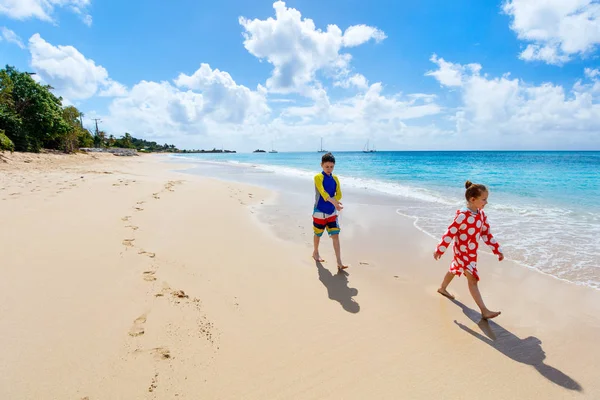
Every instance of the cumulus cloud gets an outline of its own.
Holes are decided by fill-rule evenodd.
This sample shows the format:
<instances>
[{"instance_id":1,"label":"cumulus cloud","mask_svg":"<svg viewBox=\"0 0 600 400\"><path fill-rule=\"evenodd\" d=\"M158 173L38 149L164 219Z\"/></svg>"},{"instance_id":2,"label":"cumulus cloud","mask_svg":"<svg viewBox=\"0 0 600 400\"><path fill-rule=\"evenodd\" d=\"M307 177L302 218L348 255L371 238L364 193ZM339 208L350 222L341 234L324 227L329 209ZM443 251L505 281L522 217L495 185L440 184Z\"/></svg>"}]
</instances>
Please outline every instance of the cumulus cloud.
<instances>
[{"instance_id":1,"label":"cumulus cloud","mask_svg":"<svg viewBox=\"0 0 600 400\"><path fill-rule=\"evenodd\" d=\"M458 87L463 85L464 81L469 74L478 73L481 69L481 65L477 64L460 65L445 61L443 58L439 58L435 53L429 60L438 65L438 69L433 71L428 71L425 75L434 77L439 81L441 85L448 87Z\"/></svg>"},{"instance_id":2,"label":"cumulus cloud","mask_svg":"<svg viewBox=\"0 0 600 400\"><path fill-rule=\"evenodd\" d=\"M559 65L571 60L575 55L585 56L592 53L600 43L600 3L596 0L575 0L571 1L557 0L506 0L503 5L503 11L512 18L511 29L516 33L518 38L529 43L519 57L527 61L541 61L551 64Z\"/></svg>"},{"instance_id":3,"label":"cumulus cloud","mask_svg":"<svg viewBox=\"0 0 600 400\"><path fill-rule=\"evenodd\" d=\"M212 70L208 64L203 63L199 69L191 76L180 74L174 82L178 87L190 89L202 92L204 96L205 100L204 112L213 114L213 118L220 121L239 123L243 122L246 118L248 114L258 115L268 113L268 108L265 97L266 93L265 89L259 85L256 91L252 91L248 88L242 85L237 85L229 73L216 69Z\"/></svg>"},{"instance_id":4,"label":"cumulus cloud","mask_svg":"<svg viewBox=\"0 0 600 400\"><path fill-rule=\"evenodd\" d=\"M205 136L212 133L208 127L220 132L233 126L243 126L266 123L270 112L267 102L265 89L259 85L255 91L236 83L228 73L217 69L213 69L207 64L201 64L200 68L191 75L181 74L171 83L167 81L160 82L142 81L135 85L125 96L113 100L109 107L109 115L102 116L110 127L121 132L125 131L151 139L193 136Z\"/></svg>"},{"instance_id":5,"label":"cumulus cloud","mask_svg":"<svg viewBox=\"0 0 600 400\"><path fill-rule=\"evenodd\" d=\"M317 72L322 71L332 77L346 79L350 72L351 55L340 51L346 47L354 47L371 40L379 42L385 39L385 33L376 28L364 25L349 26L344 33L337 25L328 25L325 31L317 28L311 19L303 18L300 12L293 8L288 8L284 2L278 1L273 4L275 11L275 18L270 17L264 20L240 17L239 22L244 29L244 46L252 55L273 65L272 75L266 82L267 90L276 93L299 93L308 97L318 96Z\"/></svg>"},{"instance_id":6,"label":"cumulus cloud","mask_svg":"<svg viewBox=\"0 0 600 400\"><path fill-rule=\"evenodd\" d=\"M7 42L15 44L19 47L23 49L25 48L25 46L22 41L20 37L13 31L5 27L0 28L1 34L0 40L1 39L6 40Z\"/></svg>"},{"instance_id":7,"label":"cumulus cloud","mask_svg":"<svg viewBox=\"0 0 600 400\"><path fill-rule=\"evenodd\" d=\"M31 65L44 81L54 87L57 93L74 100L90 98L100 91L101 96L118 95L124 95L125 87L111 80L105 68L97 64L92 60L87 58L72 46L55 46L47 42L38 34L34 34L29 40L29 47L31 55Z\"/></svg>"},{"instance_id":8,"label":"cumulus cloud","mask_svg":"<svg viewBox=\"0 0 600 400\"><path fill-rule=\"evenodd\" d=\"M369 40L373 39L377 42L380 42L387 38L384 32L374 27L369 26L362 24L361 25L349 26L344 33L342 41L344 47L353 47L358 46L369 41Z\"/></svg>"},{"instance_id":9,"label":"cumulus cloud","mask_svg":"<svg viewBox=\"0 0 600 400\"><path fill-rule=\"evenodd\" d=\"M67 8L81 16L83 22L90 26L92 22L92 17L87 12L87 8L91 5L91 0L0 0L0 13L14 19L22 20L32 18L34 18L49 22L54 22L53 14L57 8Z\"/></svg>"},{"instance_id":10,"label":"cumulus cloud","mask_svg":"<svg viewBox=\"0 0 600 400\"><path fill-rule=\"evenodd\" d=\"M485 142L496 147L505 144L551 148L564 146L569 143L598 143L600 128L600 99L594 85L577 83L570 89L549 83L545 83L538 85L528 84L507 74L500 77L489 77L480 73L481 66L477 64L464 65L449 63L440 58L431 57L439 69L425 74L436 78L443 86L456 87L460 90L462 103L453 118L457 133L473 138L481 143ZM597 76L595 70L587 70L586 75L593 77ZM452 79L448 78L448 71L461 72L452 74Z\"/></svg>"}]
</instances>

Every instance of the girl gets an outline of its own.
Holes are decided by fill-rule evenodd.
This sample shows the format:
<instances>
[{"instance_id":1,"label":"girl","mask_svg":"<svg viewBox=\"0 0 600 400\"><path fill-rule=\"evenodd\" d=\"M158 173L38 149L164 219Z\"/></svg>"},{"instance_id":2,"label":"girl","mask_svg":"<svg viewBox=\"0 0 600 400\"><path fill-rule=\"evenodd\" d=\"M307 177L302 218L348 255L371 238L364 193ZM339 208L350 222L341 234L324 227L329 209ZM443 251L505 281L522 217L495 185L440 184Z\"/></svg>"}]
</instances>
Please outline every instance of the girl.
<instances>
[{"instance_id":1,"label":"girl","mask_svg":"<svg viewBox=\"0 0 600 400\"><path fill-rule=\"evenodd\" d=\"M465 185L466 189L465 195L467 206L457 211L455 218L437 246L433 256L436 260L440 258L454 238L453 252L454 250L454 257L449 270L446 274L437 292L454 300L454 296L447 291L447 287L456 274L460 276L463 272L467 278L470 292L481 311L483 319L489 319L500 315L500 311L491 311L485 306L478 287L479 278L477 268L477 258L478 242L480 238L487 244L498 257L501 262L504 257L500 246L490 232L490 227L483 209L487 203L488 195L487 188L483 185L466 181Z\"/></svg>"}]
</instances>

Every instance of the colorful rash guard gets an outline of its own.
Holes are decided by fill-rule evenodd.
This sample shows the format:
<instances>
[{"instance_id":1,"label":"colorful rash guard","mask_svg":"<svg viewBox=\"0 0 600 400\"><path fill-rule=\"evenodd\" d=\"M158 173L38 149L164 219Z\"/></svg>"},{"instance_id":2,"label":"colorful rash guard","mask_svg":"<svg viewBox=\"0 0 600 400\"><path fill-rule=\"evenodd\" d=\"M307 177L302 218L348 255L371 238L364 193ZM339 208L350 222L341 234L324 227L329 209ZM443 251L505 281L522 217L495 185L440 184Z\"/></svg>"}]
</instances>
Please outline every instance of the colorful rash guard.
<instances>
[{"instance_id":1,"label":"colorful rash guard","mask_svg":"<svg viewBox=\"0 0 600 400\"><path fill-rule=\"evenodd\" d=\"M455 218L442 237L441 241L437 246L435 251L439 254L443 254L447 249L452 241L454 240L453 250L455 254L450 266L449 271L454 274L459 276L463 273L468 271L479 281L479 276L477 270L477 260L478 242L480 238L491 248L494 254L499 255L503 253L501 247L492 234L485 214L482 209L475 213L467 208L457 210Z\"/></svg>"},{"instance_id":2,"label":"colorful rash guard","mask_svg":"<svg viewBox=\"0 0 600 400\"><path fill-rule=\"evenodd\" d=\"M315 200L313 214L313 228L315 235L321 237L326 228L329 235L336 235L340 233L340 227L338 221L338 215L334 205L330 202L326 200L333 196L336 200L340 201L342 197L341 189L338 178L334 175L328 175L323 172L316 175L314 179L315 185Z\"/></svg>"},{"instance_id":3,"label":"colorful rash guard","mask_svg":"<svg viewBox=\"0 0 600 400\"><path fill-rule=\"evenodd\" d=\"M333 175L327 175L324 171L314 177L315 189L315 197L314 210L317 210L326 214L335 214L335 207L331 202L327 201L330 197L334 197L336 200L340 201L342 197L341 187L337 176Z\"/></svg>"}]
</instances>

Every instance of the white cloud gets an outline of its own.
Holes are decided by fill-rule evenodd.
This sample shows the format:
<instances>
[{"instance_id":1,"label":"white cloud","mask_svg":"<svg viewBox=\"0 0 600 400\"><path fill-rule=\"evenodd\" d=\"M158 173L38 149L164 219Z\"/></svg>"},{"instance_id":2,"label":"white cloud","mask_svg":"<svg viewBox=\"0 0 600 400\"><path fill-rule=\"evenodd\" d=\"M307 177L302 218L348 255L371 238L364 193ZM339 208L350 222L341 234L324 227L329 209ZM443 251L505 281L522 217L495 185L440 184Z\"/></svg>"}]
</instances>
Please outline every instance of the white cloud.
<instances>
[{"instance_id":1,"label":"white cloud","mask_svg":"<svg viewBox=\"0 0 600 400\"><path fill-rule=\"evenodd\" d=\"M429 60L438 65L438 69L434 71L428 71L425 75L434 77L439 81L441 85L449 87L458 87L463 85L466 76L471 73L478 73L482 66L478 64L469 64L465 66L448 62L434 54Z\"/></svg>"},{"instance_id":2,"label":"white cloud","mask_svg":"<svg viewBox=\"0 0 600 400\"><path fill-rule=\"evenodd\" d=\"M127 132L151 139L183 137L187 135L202 136L234 127L265 123L270 112L267 102L265 89L259 85L255 92L242 85L238 85L227 72L212 69L208 64L203 64L191 75L181 74L174 80L174 84L167 82L153 82L143 81L137 84L124 96L113 101L109 107L109 115L102 117L109 127L118 132ZM207 126L211 126L214 131L210 132Z\"/></svg>"},{"instance_id":3,"label":"white cloud","mask_svg":"<svg viewBox=\"0 0 600 400\"><path fill-rule=\"evenodd\" d=\"M362 24L358 25L352 26L346 29L342 38L343 42L343 46L348 47L353 47L358 46L372 39L379 43L380 42L387 38L384 32L376 28Z\"/></svg>"},{"instance_id":4,"label":"white cloud","mask_svg":"<svg viewBox=\"0 0 600 400\"><path fill-rule=\"evenodd\" d=\"M75 48L71 46L54 46L46 41L38 34L34 34L29 40L29 47L31 54L31 65L44 81L54 87L56 92L73 100L90 98L100 90L100 95L109 96L124 95L125 87L111 80L106 69L98 65L92 60L88 59Z\"/></svg>"},{"instance_id":5,"label":"white cloud","mask_svg":"<svg viewBox=\"0 0 600 400\"><path fill-rule=\"evenodd\" d=\"M522 59L529 61L537 60L552 64L559 65L568 61L575 55L585 56L591 54L600 43L600 3L596 0L507 0L503 5L503 11L512 17L511 29L516 32L519 39L530 43L520 55Z\"/></svg>"},{"instance_id":6,"label":"white cloud","mask_svg":"<svg viewBox=\"0 0 600 400\"><path fill-rule=\"evenodd\" d=\"M347 78L334 82L334 86L338 86L344 88L355 87L359 89L366 89L369 87L368 80L361 74L357 73Z\"/></svg>"},{"instance_id":7,"label":"white cloud","mask_svg":"<svg viewBox=\"0 0 600 400\"><path fill-rule=\"evenodd\" d=\"M93 19L91 15L88 14L83 16L82 20L86 26L91 27L93 22Z\"/></svg>"},{"instance_id":8,"label":"white cloud","mask_svg":"<svg viewBox=\"0 0 600 400\"><path fill-rule=\"evenodd\" d=\"M0 0L0 14L6 15L11 18L21 20L32 18L36 18L45 21L54 22L53 14L56 8L67 8L82 16L84 23L91 25L91 16L85 13L86 9L90 6L91 0Z\"/></svg>"},{"instance_id":9,"label":"white cloud","mask_svg":"<svg viewBox=\"0 0 600 400\"><path fill-rule=\"evenodd\" d=\"M462 99L461 106L453 118L457 133L463 137L467 144L493 148L508 146L512 148L562 148L572 145L599 147L600 139L600 91L595 90L595 85L577 83L570 90L550 83L536 85L528 84L517 79L511 79L509 73L501 77L491 78L480 74L480 65L476 68L445 62L441 59L431 58L438 66L438 70L426 74L434 77L444 85L459 87ZM461 71L460 79L451 79L452 85L448 85L448 78L444 71ZM588 75L597 76L590 69Z\"/></svg>"},{"instance_id":10,"label":"white cloud","mask_svg":"<svg viewBox=\"0 0 600 400\"><path fill-rule=\"evenodd\" d=\"M5 27L1 27L1 33L2 35L0 39L4 38L3 39L10 43L13 43L23 49L25 48L25 46L22 41L20 37L13 31Z\"/></svg>"},{"instance_id":11,"label":"white cloud","mask_svg":"<svg viewBox=\"0 0 600 400\"><path fill-rule=\"evenodd\" d=\"M319 98L312 106L301 106L289 107L281 113L281 120L292 125L310 125L312 130L315 124L322 124L326 126L330 124L346 124L366 127L366 132L370 132L369 126L388 126L392 130L395 123L436 115L441 112L441 107L431 101L431 97L408 96L404 99L401 95L387 96L382 94L383 88L382 83L375 83L364 93L332 103L323 90L320 100Z\"/></svg>"},{"instance_id":12,"label":"white cloud","mask_svg":"<svg viewBox=\"0 0 600 400\"><path fill-rule=\"evenodd\" d=\"M594 79L598 77L600 77L600 69L597 69L585 68L584 73L586 77L590 79Z\"/></svg>"},{"instance_id":13,"label":"white cloud","mask_svg":"<svg viewBox=\"0 0 600 400\"><path fill-rule=\"evenodd\" d=\"M98 95L102 97L122 97L126 96L128 92L126 87L122 84L118 82L114 81L113 82L110 78L103 82L105 88L100 91Z\"/></svg>"},{"instance_id":14,"label":"white cloud","mask_svg":"<svg viewBox=\"0 0 600 400\"><path fill-rule=\"evenodd\" d=\"M127 96L115 99L109 107L109 115L102 118L112 132L119 135L126 131L144 137L172 137L177 135L199 133L203 132L202 121L202 110L204 105L203 96L191 91L182 92L168 82L154 82L142 81L132 87Z\"/></svg>"},{"instance_id":15,"label":"white cloud","mask_svg":"<svg viewBox=\"0 0 600 400\"><path fill-rule=\"evenodd\" d=\"M181 88L186 88L202 92L205 100L204 113L213 113L214 119L226 122L235 122L239 123L244 121L248 113L253 113L257 115L268 113L268 108L265 97L266 91L263 87L259 85L256 91L252 91L248 88L242 85L237 85L229 73L216 69L212 70L209 65L203 63L199 69L191 76L180 74L178 78L174 81L177 86Z\"/></svg>"},{"instance_id":16,"label":"white cloud","mask_svg":"<svg viewBox=\"0 0 600 400\"><path fill-rule=\"evenodd\" d=\"M239 22L244 29L244 46L253 55L262 60L267 60L274 68L271 76L266 83L267 90L274 93L299 93L308 97L318 96L319 86L316 75L319 70L335 78L346 79L350 72L350 54L339 52L345 47L354 47L373 39L378 42L385 38L385 34L376 28L364 25L350 26L343 35L341 29L335 25L328 25L326 31L317 28L311 19L303 18L298 10L286 7L284 2L278 1L273 4L275 11L275 18L268 17L266 20L239 18Z\"/></svg>"}]
</instances>

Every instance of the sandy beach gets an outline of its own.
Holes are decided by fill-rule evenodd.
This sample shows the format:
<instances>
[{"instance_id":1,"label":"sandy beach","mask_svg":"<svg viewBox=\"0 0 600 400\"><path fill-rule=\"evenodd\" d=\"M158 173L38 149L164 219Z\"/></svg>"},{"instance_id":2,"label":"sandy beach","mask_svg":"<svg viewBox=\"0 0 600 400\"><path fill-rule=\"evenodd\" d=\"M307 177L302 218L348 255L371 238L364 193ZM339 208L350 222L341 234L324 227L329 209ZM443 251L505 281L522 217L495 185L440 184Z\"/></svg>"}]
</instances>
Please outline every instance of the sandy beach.
<instances>
[{"instance_id":1,"label":"sandy beach","mask_svg":"<svg viewBox=\"0 0 600 400\"><path fill-rule=\"evenodd\" d=\"M0 165L0 351L0 399L90 399L529 399L600 399L600 291L570 284L483 254L481 290L489 307L503 312L495 321L481 321L464 279L455 279L450 289L457 296L454 302L435 293L450 261L447 255L436 263L431 255L436 242L413 227L413 220L375 221L382 229L367 231L348 227L341 236L345 261L351 265L347 274L337 274L330 241L324 238L322 254L328 262L316 265L310 256L311 217L296 227L307 235L305 240L287 240L256 216L261 208L280 200L271 191L251 185L221 181L182 172L187 165L165 162L165 156L117 157L110 155L37 155L4 153ZM280 219L274 225L291 223Z\"/></svg>"}]
</instances>

